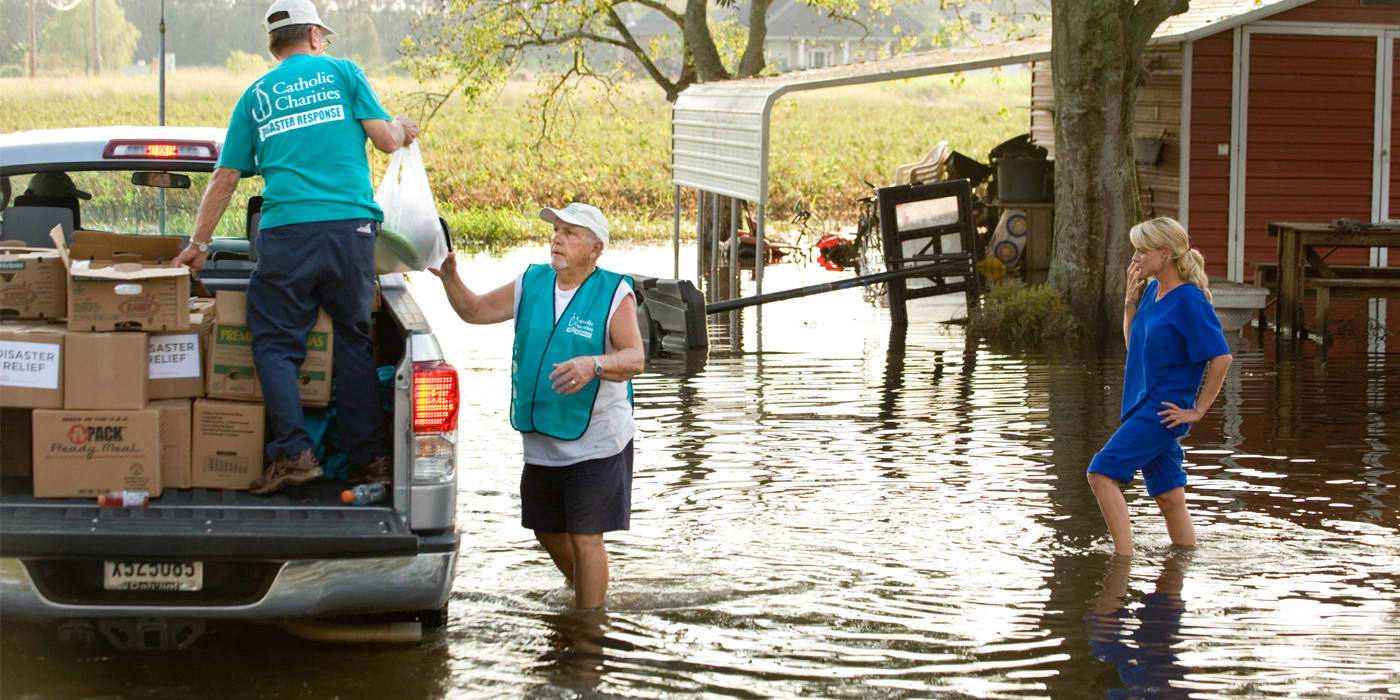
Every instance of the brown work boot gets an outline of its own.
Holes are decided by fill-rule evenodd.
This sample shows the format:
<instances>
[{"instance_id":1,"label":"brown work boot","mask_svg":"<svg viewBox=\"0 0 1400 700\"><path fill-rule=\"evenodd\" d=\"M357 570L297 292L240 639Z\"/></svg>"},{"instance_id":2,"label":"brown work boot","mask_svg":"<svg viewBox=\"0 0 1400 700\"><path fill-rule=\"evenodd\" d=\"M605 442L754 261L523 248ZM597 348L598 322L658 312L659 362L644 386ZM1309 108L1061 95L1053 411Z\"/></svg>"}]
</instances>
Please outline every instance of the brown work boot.
<instances>
[{"instance_id":1,"label":"brown work boot","mask_svg":"<svg viewBox=\"0 0 1400 700\"><path fill-rule=\"evenodd\" d=\"M323 471L312 451L308 449L294 457L279 457L267 467L262 476L251 483L249 492L259 496L270 495L288 487L303 484L322 477Z\"/></svg>"},{"instance_id":2,"label":"brown work boot","mask_svg":"<svg viewBox=\"0 0 1400 700\"><path fill-rule=\"evenodd\" d=\"M380 456L375 458L366 466L350 474L348 480L353 484L373 483L390 484L393 470L391 457L386 456Z\"/></svg>"}]
</instances>

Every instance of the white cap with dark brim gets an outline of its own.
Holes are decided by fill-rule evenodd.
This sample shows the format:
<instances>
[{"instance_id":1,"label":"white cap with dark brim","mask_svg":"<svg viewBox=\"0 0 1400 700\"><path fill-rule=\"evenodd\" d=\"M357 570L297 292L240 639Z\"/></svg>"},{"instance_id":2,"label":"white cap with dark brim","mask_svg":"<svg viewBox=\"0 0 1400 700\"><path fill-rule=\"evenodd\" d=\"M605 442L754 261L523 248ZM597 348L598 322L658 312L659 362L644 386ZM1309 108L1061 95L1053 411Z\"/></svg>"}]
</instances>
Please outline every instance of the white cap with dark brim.
<instances>
[{"instance_id":1,"label":"white cap with dark brim","mask_svg":"<svg viewBox=\"0 0 1400 700\"><path fill-rule=\"evenodd\" d=\"M287 26L309 24L319 26L327 35L336 33L325 25L320 18L316 8L310 0L276 0L267 11L265 18L266 28L268 32ZM276 14L286 12L288 17L274 21L270 18Z\"/></svg>"}]
</instances>

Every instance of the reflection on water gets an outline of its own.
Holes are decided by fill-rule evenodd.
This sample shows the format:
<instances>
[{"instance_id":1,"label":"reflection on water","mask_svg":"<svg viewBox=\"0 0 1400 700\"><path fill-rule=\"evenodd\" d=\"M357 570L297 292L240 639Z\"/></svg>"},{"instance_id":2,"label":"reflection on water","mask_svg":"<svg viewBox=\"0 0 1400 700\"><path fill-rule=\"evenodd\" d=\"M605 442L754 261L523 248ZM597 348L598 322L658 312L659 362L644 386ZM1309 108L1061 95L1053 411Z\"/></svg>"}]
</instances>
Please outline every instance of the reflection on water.
<instances>
[{"instance_id":1,"label":"reflection on water","mask_svg":"<svg viewBox=\"0 0 1400 700\"><path fill-rule=\"evenodd\" d=\"M1110 697L1186 696L1184 682L1188 669L1180 663L1177 646L1181 640L1181 624L1186 606L1181 595L1189 553L1183 550L1171 551L1161 565L1151 592L1142 594L1137 605L1128 600L1129 578L1133 563L1130 557L1113 557L1099 593L1087 618L1092 656L1117 667L1118 679L1125 687L1107 691Z\"/></svg>"},{"instance_id":2,"label":"reflection on water","mask_svg":"<svg viewBox=\"0 0 1400 700\"><path fill-rule=\"evenodd\" d=\"M959 326L943 324L959 307L931 302L911 309L908 334L891 334L886 313L863 303L855 290L787 301L740 315L705 356L659 358L636 383L637 451L632 531L609 537L614 583L606 616L570 612L571 594L518 518L519 437L507 425L510 327L468 327L455 322L432 278L415 278L423 305L463 378L461 557L448 630L411 665L402 650L331 649L276 637L273 647L290 658L272 685L284 694L320 697L347 692L340 680L306 664L328 659L374 694L409 688L423 696L795 696L844 697L1165 695L1350 696L1400 693L1400 550L1396 458L1400 373L1387 356L1305 357L1282 362L1241 338L1222 399L1187 441L1188 495L1202 545L1190 554L1172 550L1154 504L1138 484L1128 492L1140 553L1128 566L1112 560L1105 528L1082 472L1115 427L1121 359L1044 359L1002 355L965 343ZM100 692L64 674L73 659L26 664L37 652L7 644L0 678L6 691L58 697ZM191 673L163 675L145 657L133 674L123 656L79 660L90 673L159 698L202 686ZM215 630L195 648L199 663L214 680L265 657L250 634ZM506 283L541 250L464 261L464 276L479 290ZM670 271L669 250L610 251L604 261L621 270ZM764 274L769 291L823 281L829 273L784 265Z\"/></svg>"}]
</instances>

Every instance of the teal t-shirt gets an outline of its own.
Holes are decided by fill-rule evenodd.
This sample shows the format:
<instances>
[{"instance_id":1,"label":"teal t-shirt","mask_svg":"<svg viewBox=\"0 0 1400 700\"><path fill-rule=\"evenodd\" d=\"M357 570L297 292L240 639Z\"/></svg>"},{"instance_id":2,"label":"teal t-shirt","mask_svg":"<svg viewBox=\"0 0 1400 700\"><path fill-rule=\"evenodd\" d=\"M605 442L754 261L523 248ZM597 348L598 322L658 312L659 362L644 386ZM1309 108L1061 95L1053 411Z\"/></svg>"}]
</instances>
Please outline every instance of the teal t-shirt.
<instances>
[{"instance_id":1,"label":"teal t-shirt","mask_svg":"<svg viewBox=\"0 0 1400 700\"><path fill-rule=\"evenodd\" d=\"M261 228L271 228L288 224L361 218L383 221L382 211L374 201L362 119L390 119L360 68L347 59L294 53L257 81L243 94L232 113L218 166L238 169L244 178L260 174L264 180Z\"/></svg>"}]
</instances>

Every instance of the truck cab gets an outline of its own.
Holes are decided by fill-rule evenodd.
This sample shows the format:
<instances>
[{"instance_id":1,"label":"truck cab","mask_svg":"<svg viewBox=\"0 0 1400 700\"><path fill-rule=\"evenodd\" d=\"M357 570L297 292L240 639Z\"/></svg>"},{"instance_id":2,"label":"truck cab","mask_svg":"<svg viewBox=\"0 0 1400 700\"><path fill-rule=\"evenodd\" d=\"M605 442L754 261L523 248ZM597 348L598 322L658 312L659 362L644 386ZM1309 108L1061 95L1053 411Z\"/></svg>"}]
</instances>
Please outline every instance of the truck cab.
<instances>
[{"instance_id":1,"label":"truck cab","mask_svg":"<svg viewBox=\"0 0 1400 700\"><path fill-rule=\"evenodd\" d=\"M194 642L210 619L275 623L297 633L328 638L413 638L423 629L443 626L457 559L457 379L403 277L379 276L379 303L372 319L376 360L391 392L394 470L386 499L370 505L346 505L340 497L346 481L320 480L265 498L234 489L168 488L144 507L100 507L94 498L35 498L30 479L22 475L0 477L0 618L52 625L64 635L98 636L126 649L180 649ZM30 131L0 135L0 240L52 248L49 232L56 226L71 239L73 229L189 238L199 202L223 144L223 129L175 127L100 127ZM201 295L244 288L256 263L257 179L244 179L219 225L206 265L191 288ZM5 405L1 385L7 461L22 459L26 408ZM53 192L54 173L64 174L72 185ZM10 463L4 473L23 472Z\"/></svg>"}]
</instances>

